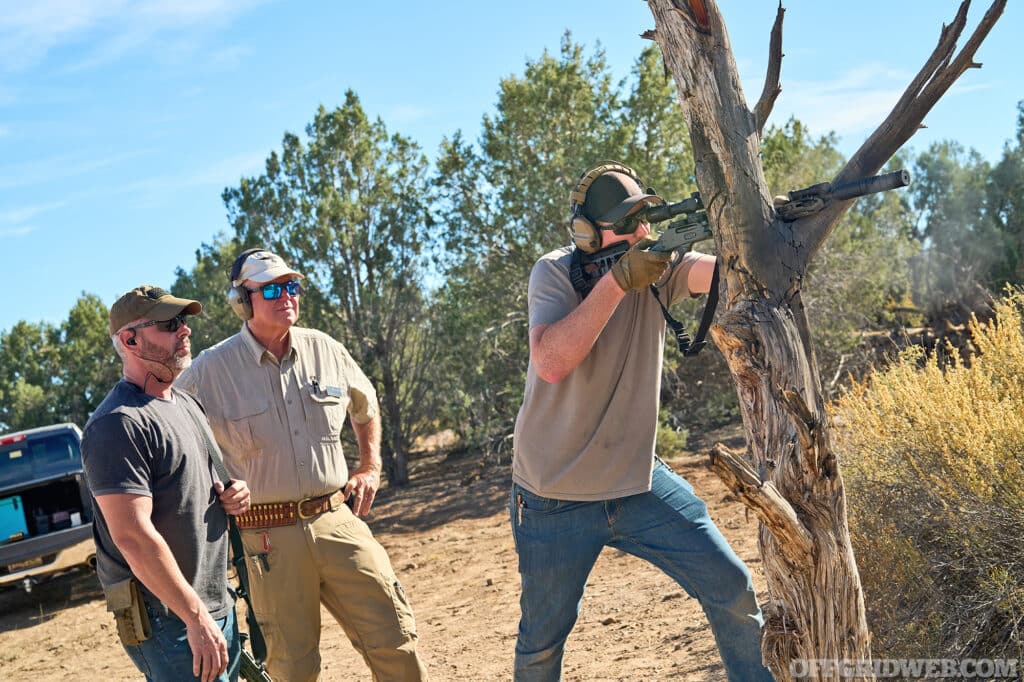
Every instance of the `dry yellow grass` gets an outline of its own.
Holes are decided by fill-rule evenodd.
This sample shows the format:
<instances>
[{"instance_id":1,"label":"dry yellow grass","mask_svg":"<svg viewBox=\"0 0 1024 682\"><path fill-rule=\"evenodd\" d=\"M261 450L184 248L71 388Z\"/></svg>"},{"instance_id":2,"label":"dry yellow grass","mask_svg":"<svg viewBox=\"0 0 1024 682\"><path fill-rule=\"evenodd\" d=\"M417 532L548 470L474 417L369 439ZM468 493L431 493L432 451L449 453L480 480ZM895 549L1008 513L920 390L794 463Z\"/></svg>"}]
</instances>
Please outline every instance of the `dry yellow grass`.
<instances>
[{"instance_id":1,"label":"dry yellow grass","mask_svg":"<svg viewBox=\"0 0 1024 682\"><path fill-rule=\"evenodd\" d=\"M1010 291L996 305L994 320L970 325L977 353L969 367L962 364L954 348L947 349L942 359L910 348L891 366L856 384L831 406L850 503L850 521L875 635L876 655L1021 655L1024 618L1024 558L1016 547L1024 527L1024 325L1024 292Z\"/></svg>"}]
</instances>

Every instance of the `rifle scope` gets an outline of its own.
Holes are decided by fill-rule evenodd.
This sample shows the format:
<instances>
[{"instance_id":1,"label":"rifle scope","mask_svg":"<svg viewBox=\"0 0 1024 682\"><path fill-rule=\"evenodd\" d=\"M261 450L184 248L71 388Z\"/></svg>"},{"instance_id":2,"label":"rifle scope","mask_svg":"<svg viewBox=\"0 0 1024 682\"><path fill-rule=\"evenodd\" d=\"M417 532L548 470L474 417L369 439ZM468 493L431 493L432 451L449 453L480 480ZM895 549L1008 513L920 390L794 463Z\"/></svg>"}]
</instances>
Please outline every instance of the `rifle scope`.
<instances>
[{"instance_id":1,"label":"rifle scope","mask_svg":"<svg viewBox=\"0 0 1024 682\"><path fill-rule=\"evenodd\" d=\"M683 213L691 213L703 209L703 205L699 193L694 192L691 197L683 201L671 204L666 204L648 207L643 212L644 218L650 223L655 223L662 222Z\"/></svg>"}]
</instances>

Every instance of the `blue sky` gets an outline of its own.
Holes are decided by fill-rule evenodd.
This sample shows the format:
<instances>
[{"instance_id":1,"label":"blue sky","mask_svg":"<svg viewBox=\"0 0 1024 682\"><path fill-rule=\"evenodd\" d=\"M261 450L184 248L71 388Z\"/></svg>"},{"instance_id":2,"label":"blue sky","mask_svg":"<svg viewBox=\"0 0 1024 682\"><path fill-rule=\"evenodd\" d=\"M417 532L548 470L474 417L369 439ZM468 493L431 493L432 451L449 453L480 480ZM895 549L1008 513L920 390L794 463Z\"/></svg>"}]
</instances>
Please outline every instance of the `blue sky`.
<instances>
[{"instance_id":1,"label":"blue sky","mask_svg":"<svg viewBox=\"0 0 1024 682\"><path fill-rule=\"evenodd\" d=\"M334 108L352 88L371 117L380 117L390 130L414 138L432 158L442 138L459 130L475 141L482 116L493 111L500 78L523 73L526 61L557 50L564 30L591 49L600 42L616 77L626 77L645 42L637 36L655 23L643 0L521 0L517 2L290 2L263 0L0 0L0 255L11 290L0 299L0 331L20 320L60 322L83 291L96 294L109 305L123 291L143 282L170 286L176 266L191 267L197 247L228 227L220 192L243 176L258 174L285 131L301 132L319 104ZM794 114L819 134L835 130L845 153L851 154L883 118L936 43L942 23L952 20L958 3L948 0L869 1L860 3L790 0L786 6L782 91L770 122L780 124ZM1024 7L1013 1L977 55L984 69L969 71L932 112L909 146L919 151L938 139L953 139L995 161L1016 130L1016 103L1024 98L1021 39L1024 34ZM776 4L773 0L721 0L749 106L760 94ZM988 5L975 0L968 27L973 27Z\"/></svg>"}]
</instances>

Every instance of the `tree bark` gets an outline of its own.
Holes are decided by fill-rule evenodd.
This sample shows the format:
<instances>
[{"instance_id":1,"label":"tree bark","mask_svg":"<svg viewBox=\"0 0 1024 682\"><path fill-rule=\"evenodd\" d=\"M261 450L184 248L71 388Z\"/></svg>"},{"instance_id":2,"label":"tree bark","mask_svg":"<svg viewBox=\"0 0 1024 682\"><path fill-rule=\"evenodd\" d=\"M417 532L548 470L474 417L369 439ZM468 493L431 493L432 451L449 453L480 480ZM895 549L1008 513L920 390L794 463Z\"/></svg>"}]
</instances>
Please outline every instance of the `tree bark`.
<instances>
[{"instance_id":1,"label":"tree bark","mask_svg":"<svg viewBox=\"0 0 1024 682\"><path fill-rule=\"evenodd\" d=\"M386 441L382 448L382 465L390 486L401 487L409 484L407 454L404 442L405 425L402 407L397 398L397 391L396 382L388 367L385 367L383 379L384 394L382 398L386 408L386 413L389 417L389 423L384 426L384 437Z\"/></svg>"},{"instance_id":2,"label":"tree bark","mask_svg":"<svg viewBox=\"0 0 1024 682\"><path fill-rule=\"evenodd\" d=\"M816 659L867 662L872 658L860 579L849 537L843 481L831 444L819 373L800 292L810 260L853 201L836 202L816 214L789 223L776 217L759 158L761 133L779 91L783 12L781 4L772 30L767 83L753 112L747 107L721 14L714 0L648 0L657 27L644 35L658 41L667 69L675 79L691 135L697 180L713 228L721 265L724 309L711 334L727 361L736 384L749 449L742 457L718 445L712 455L712 468L760 519L759 544L769 590L762 647L764 660L779 680L793 680L794 661ZM1004 8L1006 0L996 0L959 55L953 53L964 26L969 2L963 2L954 22L943 29L938 46L891 114L833 181L840 182L875 174L920 125L924 116L961 73L974 66L973 54ZM837 669L817 671L817 679L839 679Z\"/></svg>"}]
</instances>

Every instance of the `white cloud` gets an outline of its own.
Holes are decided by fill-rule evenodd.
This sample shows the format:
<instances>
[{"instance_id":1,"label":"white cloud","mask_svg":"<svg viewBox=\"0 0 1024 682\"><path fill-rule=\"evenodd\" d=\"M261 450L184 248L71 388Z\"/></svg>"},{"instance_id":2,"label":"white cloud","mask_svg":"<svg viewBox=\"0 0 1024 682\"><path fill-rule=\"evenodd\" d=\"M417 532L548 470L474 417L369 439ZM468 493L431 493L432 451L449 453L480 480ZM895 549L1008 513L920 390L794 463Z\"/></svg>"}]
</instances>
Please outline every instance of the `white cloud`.
<instances>
[{"instance_id":1,"label":"white cloud","mask_svg":"<svg viewBox=\"0 0 1024 682\"><path fill-rule=\"evenodd\" d=\"M27 206L10 210L0 213L0 224L19 225L31 219L40 214L63 207L66 202L54 202L52 203Z\"/></svg>"},{"instance_id":2,"label":"white cloud","mask_svg":"<svg viewBox=\"0 0 1024 682\"><path fill-rule=\"evenodd\" d=\"M36 226L17 226L19 227L7 228L0 228L0 239L11 237L17 237L24 236L36 230Z\"/></svg>"},{"instance_id":3,"label":"white cloud","mask_svg":"<svg viewBox=\"0 0 1024 682\"><path fill-rule=\"evenodd\" d=\"M268 152L251 152L226 158L194 173L184 180L181 186L217 185L222 188L237 183L242 176L263 173L265 162L268 156Z\"/></svg>"},{"instance_id":4,"label":"white cloud","mask_svg":"<svg viewBox=\"0 0 1024 682\"><path fill-rule=\"evenodd\" d=\"M14 7L4 9L0 16L0 67L9 71L22 70L41 62L52 49L65 45L81 43L87 46L86 56L73 70L79 70L112 61L148 43L156 36L168 35L180 40L182 35L194 31L204 31L213 26L227 22L265 0L33 0L28 2L9 3Z\"/></svg>"},{"instance_id":5,"label":"white cloud","mask_svg":"<svg viewBox=\"0 0 1024 682\"><path fill-rule=\"evenodd\" d=\"M32 65L44 57L49 50L60 44L71 41L111 17L115 17L126 9L127 0L41 0L37 2L26 2L12 3L13 7L6 8L0 19L0 58L8 70L17 70Z\"/></svg>"},{"instance_id":6,"label":"white cloud","mask_svg":"<svg viewBox=\"0 0 1024 682\"><path fill-rule=\"evenodd\" d=\"M234 67L240 65L244 59L253 53L252 48L242 45L233 45L222 48L210 55L210 62L221 67Z\"/></svg>"},{"instance_id":7,"label":"white cloud","mask_svg":"<svg viewBox=\"0 0 1024 682\"><path fill-rule=\"evenodd\" d=\"M390 124L395 123L409 123L419 121L430 117L433 113L431 109L425 107L414 105L400 105L391 109L385 117L386 123Z\"/></svg>"},{"instance_id":8,"label":"white cloud","mask_svg":"<svg viewBox=\"0 0 1024 682\"><path fill-rule=\"evenodd\" d=\"M780 125L791 116L795 116L817 135L833 131L844 138L861 134L876 127L889 112L911 79L912 74L880 64L863 64L827 80L815 81L781 79L782 92L774 107L769 123ZM756 99L763 87L763 77L753 83L747 96Z\"/></svg>"},{"instance_id":9,"label":"white cloud","mask_svg":"<svg viewBox=\"0 0 1024 682\"><path fill-rule=\"evenodd\" d=\"M111 187L97 187L75 194L76 199L99 196L108 198L116 196L128 196L134 205L153 206L164 205L180 191L198 187L214 187L219 190L237 184L240 178L247 175L254 175L263 172L268 152L251 152L225 158L205 167L186 172L151 176Z\"/></svg>"},{"instance_id":10,"label":"white cloud","mask_svg":"<svg viewBox=\"0 0 1024 682\"><path fill-rule=\"evenodd\" d=\"M782 92L773 110L769 123L780 126L792 115L805 124L814 135L822 135L833 131L845 141L855 140L874 131L891 111L915 75L910 71L892 68L881 63L867 63L838 74L836 78L818 81L782 79ZM958 96L994 87L990 84L956 84L949 91L949 96ZM763 86L763 79L754 82L748 97L757 97Z\"/></svg>"},{"instance_id":11,"label":"white cloud","mask_svg":"<svg viewBox=\"0 0 1024 682\"><path fill-rule=\"evenodd\" d=\"M7 167L0 167L0 190L46 184L58 179L78 176L132 159L148 153L148 150L134 150L104 157L87 157L80 155L69 154L35 160Z\"/></svg>"}]
</instances>

